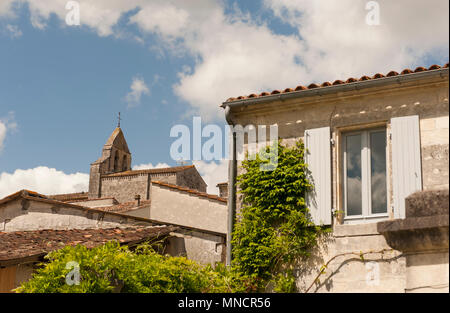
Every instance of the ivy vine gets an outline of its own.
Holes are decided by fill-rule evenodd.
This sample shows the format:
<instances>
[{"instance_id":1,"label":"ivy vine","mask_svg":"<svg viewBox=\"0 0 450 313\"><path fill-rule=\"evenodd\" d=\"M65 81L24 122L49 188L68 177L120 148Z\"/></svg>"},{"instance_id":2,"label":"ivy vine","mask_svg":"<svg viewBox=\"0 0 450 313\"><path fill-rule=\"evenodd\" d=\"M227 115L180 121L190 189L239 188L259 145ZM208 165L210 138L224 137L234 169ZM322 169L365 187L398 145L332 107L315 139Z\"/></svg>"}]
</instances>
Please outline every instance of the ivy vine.
<instances>
[{"instance_id":1,"label":"ivy vine","mask_svg":"<svg viewBox=\"0 0 450 313\"><path fill-rule=\"evenodd\" d=\"M309 178L307 165L304 160L305 147L301 140L297 141L293 147L284 146L279 139L271 148L267 147L254 156L243 161L242 166L244 172L237 179L243 204L238 216L232 239L233 267L239 272L249 276L258 281L261 289L265 289L272 284L275 292L297 292L294 271L299 260L308 257L312 248L317 245L317 240L320 234L327 230L313 224L305 199L306 193L313 188ZM276 167L271 171L261 170L262 166L267 165L270 159Z\"/></svg>"}]
</instances>

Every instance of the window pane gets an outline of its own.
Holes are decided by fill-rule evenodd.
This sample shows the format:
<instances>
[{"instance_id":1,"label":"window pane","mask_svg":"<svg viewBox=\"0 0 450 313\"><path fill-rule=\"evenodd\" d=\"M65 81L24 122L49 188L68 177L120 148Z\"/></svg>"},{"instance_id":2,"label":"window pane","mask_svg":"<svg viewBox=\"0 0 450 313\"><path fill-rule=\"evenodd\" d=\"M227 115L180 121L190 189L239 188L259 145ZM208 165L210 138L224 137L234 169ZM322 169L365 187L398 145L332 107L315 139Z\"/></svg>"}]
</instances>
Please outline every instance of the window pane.
<instances>
[{"instance_id":1,"label":"window pane","mask_svg":"<svg viewBox=\"0 0 450 313\"><path fill-rule=\"evenodd\" d=\"M346 182L347 188L346 192L347 206L347 215L362 215L362 195L361 172L361 134L346 136Z\"/></svg>"},{"instance_id":2,"label":"window pane","mask_svg":"<svg viewBox=\"0 0 450 313\"><path fill-rule=\"evenodd\" d=\"M387 204L386 159L386 131L381 131L379 132L374 132L370 134L371 167L371 205L373 214L380 213L387 213Z\"/></svg>"}]
</instances>

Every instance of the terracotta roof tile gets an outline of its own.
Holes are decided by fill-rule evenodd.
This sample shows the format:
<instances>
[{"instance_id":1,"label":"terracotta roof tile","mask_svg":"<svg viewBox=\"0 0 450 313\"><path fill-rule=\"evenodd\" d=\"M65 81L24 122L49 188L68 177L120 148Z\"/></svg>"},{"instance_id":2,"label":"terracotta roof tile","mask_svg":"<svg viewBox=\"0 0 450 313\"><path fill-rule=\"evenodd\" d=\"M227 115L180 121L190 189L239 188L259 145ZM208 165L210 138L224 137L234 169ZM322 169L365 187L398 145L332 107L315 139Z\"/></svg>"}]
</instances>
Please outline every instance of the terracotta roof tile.
<instances>
[{"instance_id":1,"label":"terracotta roof tile","mask_svg":"<svg viewBox=\"0 0 450 313\"><path fill-rule=\"evenodd\" d=\"M373 79L377 79L385 77L384 75L380 73L376 73L372 78Z\"/></svg>"},{"instance_id":2,"label":"terracotta roof tile","mask_svg":"<svg viewBox=\"0 0 450 313\"><path fill-rule=\"evenodd\" d=\"M390 77L399 75L399 73L395 71L391 71L385 76Z\"/></svg>"},{"instance_id":3,"label":"terracotta roof tile","mask_svg":"<svg viewBox=\"0 0 450 313\"><path fill-rule=\"evenodd\" d=\"M421 72L426 71L428 70L424 67L418 67L413 71L416 72Z\"/></svg>"},{"instance_id":4,"label":"terracotta roof tile","mask_svg":"<svg viewBox=\"0 0 450 313\"><path fill-rule=\"evenodd\" d=\"M227 203L227 199L217 196L218 195L213 195L202 192L184 187L179 186L159 181L152 181L152 184L155 184L161 186L188 193L197 196L210 199L215 200L222 202Z\"/></svg>"},{"instance_id":5,"label":"terracotta roof tile","mask_svg":"<svg viewBox=\"0 0 450 313\"><path fill-rule=\"evenodd\" d=\"M412 70L407 68L408 69L404 69L401 73L402 75L414 73L413 72Z\"/></svg>"},{"instance_id":6,"label":"terracotta roof tile","mask_svg":"<svg viewBox=\"0 0 450 313\"><path fill-rule=\"evenodd\" d=\"M64 246L80 244L90 248L100 245L112 240L117 240L125 244L136 244L148 240L167 236L170 232L175 231L178 227L168 226L152 226L150 227L133 227L121 229L116 228L106 229L84 229L62 230L50 230L28 231L0 233L0 264L8 262L19 263L21 259L34 256L38 257L46 254L51 251L63 248Z\"/></svg>"},{"instance_id":7,"label":"terracotta roof tile","mask_svg":"<svg viewBox=\"0 0 450 313\"><path fill-rule=\"evenodd\" d=\"M328 82L325 82L320 85L313 83L307 87L300 85L295 88L296 89L288 88L284 89L282 92L279 90L274 90L271 92L263 92L258 95L253 93L247 97L248 96L233 97L229 98L226 102L230 102L238 100L243 100L248 98L252 98L263 97L276 94L285 93L296 92L311 89L327 87L331 86L358 82L359 81L365 81L384 78L385 77L390 77L399 75L403 75L426 71L432 70L436 70L449 67L449 63L447 63L443 66L436 65L431 65L428 69L424 67L417 67L414 71L410 69L404 69L400 74L395 71L391 71L385 75L381 73L377 73L371 77L366 75L365 75L358 79L351 77L345 80L336 80L332 83Z\"/></svg>"},{"instance_id":8,"label":"terracotta roof tile","mask_svg":"<svg viewBox=\"0 0 450 313\"><path fill-rule=\"evenodd\" d=\"M307 90L307 87L300 85L296 87L295 90L295 91L306 90Z\"/></svg>"}]
</instances>

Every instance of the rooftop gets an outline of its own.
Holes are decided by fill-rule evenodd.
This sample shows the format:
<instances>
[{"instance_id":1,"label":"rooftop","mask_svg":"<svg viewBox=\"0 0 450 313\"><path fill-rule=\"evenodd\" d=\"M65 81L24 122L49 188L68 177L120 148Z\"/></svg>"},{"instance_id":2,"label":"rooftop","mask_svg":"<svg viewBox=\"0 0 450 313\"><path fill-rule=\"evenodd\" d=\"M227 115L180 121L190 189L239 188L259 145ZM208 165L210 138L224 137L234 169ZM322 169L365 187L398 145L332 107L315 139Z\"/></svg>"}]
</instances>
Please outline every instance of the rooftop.
<instances>
[{"instance_id":1,"label":"rooftop","mask_svg":"<svg viewBox=\"0 0 450 313\"><path fill-rule=\"evenodd\" d=\"M152 181L152 184L155 184L164 187L183 192L193 195L205 198L222 202L227 203L227 199L220 197L216 195L209 194L195 190L184 187L179 186L159 181Z\"/></svg>"},{"instance_id":2,"label":"rooftop","mask_svg":"<svg viewBox=\"0 0 450 313\"><path fill-rule=\"evenodd\" d=\"M17 264L21 262L25 259L36 260L52 251L60 249L66 246L74 246L80 244L92 248L114 240L122 244L135 245L150 240L165 237L178 228L171 226L153 226L149 227L139 227L119 229L120 228L102 229L94 229L50 230L26 231L4 233L0 232L0 265Z\"/></svg>"}]
</instances>

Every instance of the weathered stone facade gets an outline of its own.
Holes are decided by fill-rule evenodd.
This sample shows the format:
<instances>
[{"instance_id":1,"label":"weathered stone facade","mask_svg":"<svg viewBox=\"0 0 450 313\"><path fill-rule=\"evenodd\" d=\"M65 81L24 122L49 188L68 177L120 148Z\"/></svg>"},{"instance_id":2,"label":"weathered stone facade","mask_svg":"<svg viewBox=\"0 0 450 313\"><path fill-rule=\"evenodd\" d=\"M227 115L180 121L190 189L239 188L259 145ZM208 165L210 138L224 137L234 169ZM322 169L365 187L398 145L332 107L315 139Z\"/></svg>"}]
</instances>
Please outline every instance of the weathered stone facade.
<instances>
[{"instance_id":1,"label":"weathered stone facade","mask_svg":"<svg viewBox=\"0 0 450 313\"><path fill-rule=\"evenodd\" d=\"M427 73L425 69L420 69L415 73L408 71L398 76L376 78L372 82L367 78L345 84L342 80L337 85L314 86L309 90L300 89L298 93L288 89L285 97L280 90L271 95L245 97L224 102L223 108L229 106L228 114L233 123L244 126L251 125L278 125L278 135L285 144L291 145L299 139L305 140L305 130L330 127L331 179L331 204L327 209L331 216L332 233L323 240L307 262L298 265L297 284L301 291L318 292L379 292L448 291L448 240L440 239L441 250L431 252L422 258L418 256L409 258L397 247L391 245L377 227L377 222L385 220L393 221L397 213L394 206L392 155L393 148L390 136L392 129L391 119L397 117L418 116L420 141L419 148L421 163L421 190L449 189L449 98L448 65L443 69L435 66ZM332 213L342 212L344 208L342 133L378 128L386 129L387 182L388 212L385 217L350 219ZM321 267L329 260L333 260L318 284L314 283ZM236 205L238 214L242 203L238 196ZM249 148L246 142L238 151L245 151ZM243 172L238 161L238 174ZM359 256L361 252L365 253L363 259ZM429 274L430 280L422 279ZM411 271L422 272L416 275ZM436 275L442 275L438 280Z\"/></svg>"}]
</instances>

